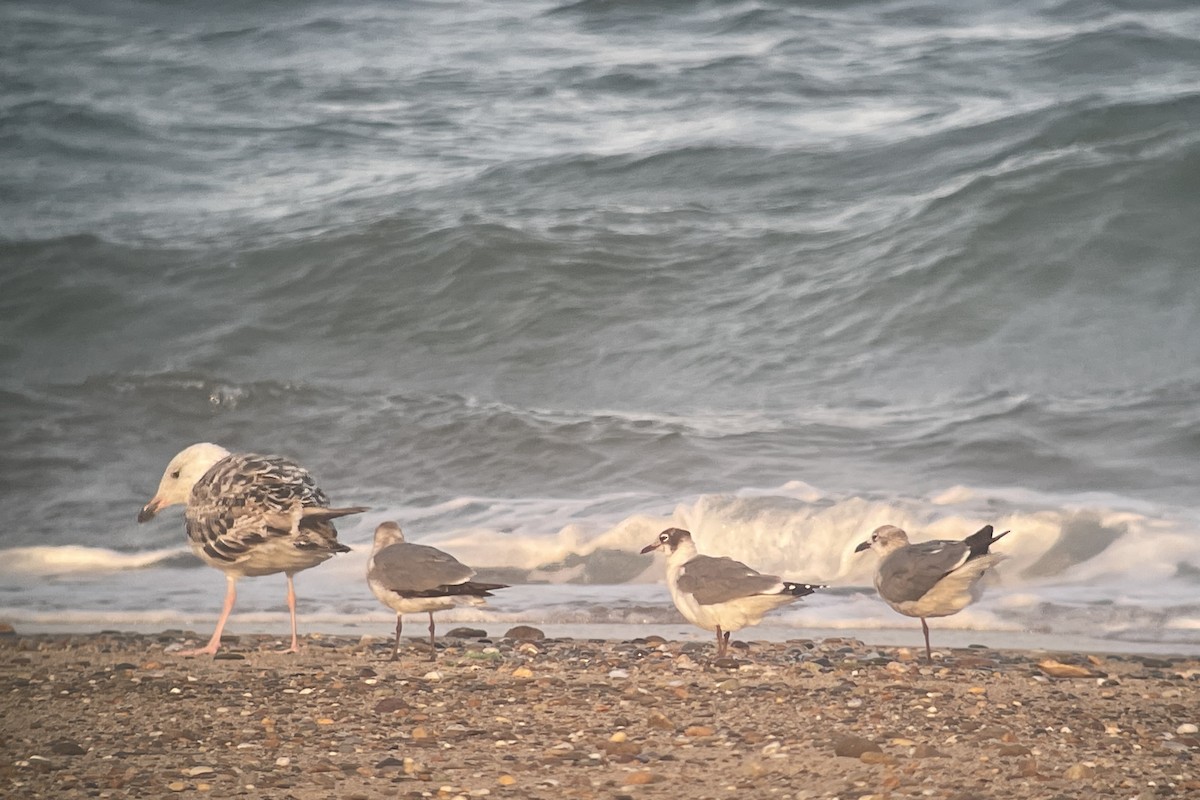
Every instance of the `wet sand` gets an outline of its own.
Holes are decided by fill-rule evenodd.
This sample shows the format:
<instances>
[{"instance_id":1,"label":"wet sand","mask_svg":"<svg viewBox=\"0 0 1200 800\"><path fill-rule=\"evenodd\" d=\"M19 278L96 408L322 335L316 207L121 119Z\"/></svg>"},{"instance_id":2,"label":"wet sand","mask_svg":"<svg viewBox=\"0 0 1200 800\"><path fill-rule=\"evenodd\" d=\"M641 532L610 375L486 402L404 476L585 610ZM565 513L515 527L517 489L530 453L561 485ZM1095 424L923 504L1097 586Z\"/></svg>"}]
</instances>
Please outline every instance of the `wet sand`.
<instances>
[{"instance_id":1,"label":"wet sand","mask_svg":"<svg viewBox=\"0 0 1200 800\"><path fill-rule=\"evenodd\" d=\"M1200 797L1200 660L1194 657L1052 654L979 648L943 649L931 667L913 649L868 646L850 638L738 643L733 658L717 661L709 642L444 638L435 664L421 642L407 639L401 660L391 663L387 638L305 636L300 654L279 654L282 639L258 636L230 637L224 657L182 658L170 652L192 637L170 631L152 635L115 633L0 637L0 795L11 797L98 798L186 796L294 798L298 800L412 797L611 798L904 798Z\"/></svg>"}]
</instances>

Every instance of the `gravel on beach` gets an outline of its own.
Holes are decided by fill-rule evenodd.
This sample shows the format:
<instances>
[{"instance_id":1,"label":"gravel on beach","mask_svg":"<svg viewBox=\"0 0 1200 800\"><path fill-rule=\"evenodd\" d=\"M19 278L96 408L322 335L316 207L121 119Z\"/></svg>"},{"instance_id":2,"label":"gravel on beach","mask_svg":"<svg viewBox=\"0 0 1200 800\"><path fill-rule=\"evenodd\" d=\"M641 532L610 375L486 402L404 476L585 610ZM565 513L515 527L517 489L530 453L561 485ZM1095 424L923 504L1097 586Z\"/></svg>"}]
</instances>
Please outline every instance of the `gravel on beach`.
<instances>
[{"instance_id":1,"label":"gravel on beach","mask_svg":"<svg viewBox=\"0 0 1200 800\"><path fill-rule=\"evenodd\" d=\"M1200 798L1200 658L1031 652L978 648L942 649L943 658L928 666L907 648L874 647L849 639L736 642L729 658L716 660L712 642L671 642L654 636L630 641L538 638L534 629L492 639L464 630L440 640L436 664L420 639L405 640L401 659L392 663L388 638L308 636L299 655L275 652L287 643L265 636L228 637L219 657L180 658L171 652L192 636L181 633L0 636L0 795L17 798L250 797L350 800L376 798L828 798Z\"/></svg>"}]
</instances>

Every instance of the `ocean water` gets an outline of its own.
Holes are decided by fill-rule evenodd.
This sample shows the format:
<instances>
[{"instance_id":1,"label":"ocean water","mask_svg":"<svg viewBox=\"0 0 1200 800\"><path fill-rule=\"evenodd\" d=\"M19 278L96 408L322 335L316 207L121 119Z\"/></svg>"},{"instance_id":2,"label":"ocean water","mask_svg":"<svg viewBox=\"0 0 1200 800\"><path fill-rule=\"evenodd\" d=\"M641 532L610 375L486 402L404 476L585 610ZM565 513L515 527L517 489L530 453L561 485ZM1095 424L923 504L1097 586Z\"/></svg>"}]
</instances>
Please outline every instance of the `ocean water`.
<instances>
[{"instance_id":1,"label":"ocean water","mask_svg":"<svg viewBox=\"0 0 1200 800\"><path fill-rule=\"evenodd\" d=\"M188 553L178 508L141 527L134 521L173 453L196 440L291 456L307 466L336 503L373 509L340 525L354 552L297 576L303 629L388 634L391 619L361 578L374 525L385 519L514 585L485 608L445 614L446 622L532 623L574 632L662 630L690 637L662 586L662 563L637 552L668 524L691 528L702 551L832 589L771 616L762 636L862 633L879 641L919 641L914 621L891 612L869 589L874 556L852 550L879 523L902 524L916 539L965 536L987 522L1012 531L983 601L934 625L946 637L1200 652L1200 7L1187 0L982 3L623 0L382 3L91 2L0 4L0 593L0 617L25 630L212 628L225 582ZM283 578L245 580L229 631L286 631Z\"/></svg>"}]
</instances>

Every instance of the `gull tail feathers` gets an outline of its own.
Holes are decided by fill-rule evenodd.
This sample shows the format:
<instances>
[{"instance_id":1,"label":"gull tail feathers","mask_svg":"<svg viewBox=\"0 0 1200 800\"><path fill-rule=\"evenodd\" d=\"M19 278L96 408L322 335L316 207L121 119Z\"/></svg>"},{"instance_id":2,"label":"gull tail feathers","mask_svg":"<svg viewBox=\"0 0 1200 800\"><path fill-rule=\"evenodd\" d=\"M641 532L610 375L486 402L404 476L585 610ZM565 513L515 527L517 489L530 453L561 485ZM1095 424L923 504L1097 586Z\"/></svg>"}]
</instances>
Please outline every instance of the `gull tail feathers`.
<instances>
[{"instance_id":1,"label":"gull tail feathers","mask_svg":"<svg viewBox=\"0 0 1200 800\"><path fill-rule=\"evenodd\" d=\"M986 525L975 533L967 537L963 541L970 549L968 560L989 554L989 547L1012 531L1005 531L997 535L993 536L994 529L992 525Z\"/></svg>"}]
</instances>

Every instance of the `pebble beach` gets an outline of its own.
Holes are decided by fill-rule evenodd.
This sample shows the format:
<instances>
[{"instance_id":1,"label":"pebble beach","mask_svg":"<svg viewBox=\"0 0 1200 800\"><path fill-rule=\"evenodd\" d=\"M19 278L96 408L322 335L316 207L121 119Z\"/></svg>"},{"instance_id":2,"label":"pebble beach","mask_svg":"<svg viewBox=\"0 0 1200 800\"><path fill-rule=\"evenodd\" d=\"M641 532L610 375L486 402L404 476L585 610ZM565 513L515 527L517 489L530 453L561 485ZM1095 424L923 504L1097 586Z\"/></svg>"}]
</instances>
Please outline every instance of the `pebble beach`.
<instances>
[{"instance_id":1,"label":"pebble beach","mask_svg":"<svg viewBox=\"0 0 1200 800\"><path fill-rule=\"evenodd\" d=\"M878 647L843 638L775 642L735 641L728 658L716 659L711 642L675 642L652 636L627 641L544 638L539 630L522 627L505 632L459 629L441 638L436 662L421 639L406 639L400 660L392 661L387 637L304 636L299 655L278 652L287 642L268 636L227 637L219 657L182 658L172 653L200 637L179 631L0 637L0 794L16 798L113 798L183 796L359 799L410 798L907 798L1200 797L1198 657L941 648L927 665L916 648Z\"/></svg>"}]
</instances>

